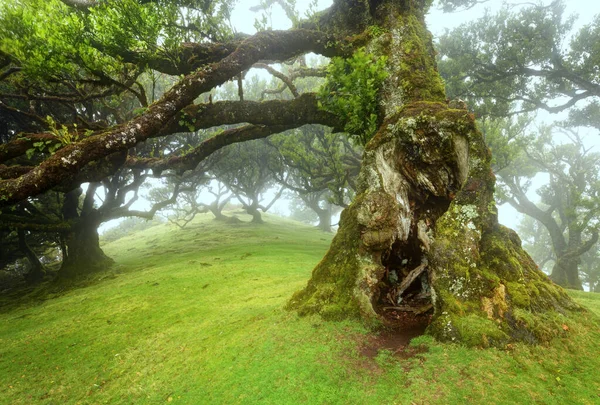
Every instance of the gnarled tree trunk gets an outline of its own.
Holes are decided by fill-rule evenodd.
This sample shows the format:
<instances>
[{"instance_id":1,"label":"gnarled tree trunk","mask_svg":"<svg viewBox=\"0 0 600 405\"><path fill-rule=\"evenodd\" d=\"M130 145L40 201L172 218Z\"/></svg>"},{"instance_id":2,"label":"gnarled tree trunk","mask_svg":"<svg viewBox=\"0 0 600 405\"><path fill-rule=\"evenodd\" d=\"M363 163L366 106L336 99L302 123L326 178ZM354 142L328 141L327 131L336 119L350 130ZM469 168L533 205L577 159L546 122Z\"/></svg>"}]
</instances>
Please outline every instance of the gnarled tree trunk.
<instances>
[{"instance_id":1,"label":"gnarled tree trunk","mask_svg":"<svg viewBox=\"0 0 600 405\"><path fill-rule=\"evenodd\" d=\"M99 241L98 228L99 224L91 220L80 220L77 224L73 226L73 230L68 236L66 240L66 254L63 258L63 262L58 274L62 278L71 278L92 273L96 271L105 269L113 263L113 260L104 253L100 247Z\"/></svg>"},{"instance_id":2,"label":"gnarled tree trunk","mask_svg":"<svg viewBox=\"0 0 600 405\"><path fill-rule=\"evenodd\" d=\"M331 227L332 227L331 221L332 213L331 204L326 203L325 208L321 208L319 204L319 198L313 199L306 198L304 201L310 209L311 209L316 213L319 220L317 227L321 231L330 233L332 231Z\"/></svg>"},{"instance_id":3,"label":"gnarled tree trunk","mask_svg":"<svg viewBox=\"0 0 600 405\"><path fill-rule=\"evenodd\" d=\"M46 273L46 270L35 253L30 247L26 240L25 230L20 229L16 232L18 232L18 240L19 248L26 257L30 265L30 270L25 276L27 283L32 284L42 281Z\"/></svg>"},{"instance_id":4,"label":"gnarled tree trunk","mask_svg":"<svg viewBox=\"0 0 600 405\"><path fill-rule=\"evenodd\" d=\"M582 282L579 277L579 272L580 256L575 256L566 252L562 252L558 256L551 273L551 279L556 283L567 288L577 289L578 290L583 290Z\"/></svg>"},{"instance_id":5,"label":"gnarled tree trunk","mask_svg":"<svg viewBox=\"0 0 600 405\"><path fill-rule=\"evenodd\" d=\"M579 308L563 291L549 280L522 249L518 236L512 231L498 224L495 203L493 198L495 178L490 169L490 154L472 116L461 104L446 103L443 85L436 70L431 37L424 25L424 1L376 1L376 10L370 11L381 33L367 44L369 52L387 56L388 77L381 91L379 130L365 149L356 198L342 214L339 230L327 254L314 270L308 285L293 296L288 305L302 314L317 313L328 319L359 317L370 325L403 327L397 314L409 312L414 316L432 317L427 332L441 340L458 341L471 345L500 345L517 340L533 342L548 339L551 328L542 327L556 312Z\"/></svg>"},{"instance_id":6,"label":"gnarled tree trunk","mask_svg":"<svg viewBox=\"0 0 600 405\"><path fill-rule=\"evenodd\" d=\"M61 278L72 278L104 269L108 266L113 263L112 259L105 255L100 246L99 241L98 228L100 224L99 220L93 212L93 207L86 207L88 202L86 198L81 214L79 212L79 199L82 193L82 189L76 189L66 194L63 206L63 217L72 224L71 230L65 239L66 249L63 249L63 261L57 276Z\"/></svg>"}]
</instances>

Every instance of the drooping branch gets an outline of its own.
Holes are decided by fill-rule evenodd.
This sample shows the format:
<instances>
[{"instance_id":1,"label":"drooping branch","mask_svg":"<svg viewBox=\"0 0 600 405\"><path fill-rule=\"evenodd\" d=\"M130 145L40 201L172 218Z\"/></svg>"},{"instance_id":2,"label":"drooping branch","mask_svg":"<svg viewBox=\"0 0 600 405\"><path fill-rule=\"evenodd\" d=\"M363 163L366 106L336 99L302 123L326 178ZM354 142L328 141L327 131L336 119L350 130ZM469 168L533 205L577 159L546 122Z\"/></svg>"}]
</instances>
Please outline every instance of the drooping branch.
<instances>
[{"instance_id":1,"label":"drooping branch","mask_svg":"<svg viewBox=\"0 0 600 405\"><path fill-rule=\"evenodd\" d=\"M196 130L209 128L220 125L231 125L245 122L262 126L270 126L270 130L253 128L251 135L248 131L244 136L240 136L240 131L230 132L222 135L223 142L231 141L232 143L269 136L281 128L292 128L307 124L317 123L335 128L343 128L343 124L338 117L318 109L316 96L310 93L306 93L293 100L272 100L263 102L247 101L225 101L188 106L180 115L171 120L157 135L165 135L181 132L187 132L192 128ZM35 143L48 142L46 148L60 142L55 135L47 133L22 136L7 144L0 145L0 163L22 155L32 148ZM156 171L160 172L169 168L168 160L150 159L143 160L137 159L131 159L128 163L128 167L135 168L151 168ZM0 166L0 179L11 179L26 174L33 167L7 166ZM199 162L181 165L177 161L172 161L173 167L177 170L190 170L190 164L195 166ZM226 143L220 143L219 147L226 146ZM203 158L209 155L202 153Z\"/></svg>"},{"instance_id":2,"label":"drooping branch","mask_svg":"<svg viewBox=\"0 0 600 405\"><path fill-rule=\"evenodd\" d=\"M186 191L190 191L190 189L181 187L180 183L176 183L170 198L154 203L149 210L145 211L137 210L132 210L127 206L117 209L113 209L110 213L105 216L105 220L127 217L135 217L147 219L149 220L154 218L155 214L162 209L176 202L180 193Z\"/></svg>"},{"instance_id":3,"label":"drooping branch","mask_svg":"<svg viewBox=\"0 0 600 405\"><path fill-rule=\"evenodd\" d=\"M125 62L134 64L140 66L144 66L156 71L173 76L186 75L205 65L215 63L232 54L243 41L244 37L239 37L228 41L215 43L211 42L201 43L182 43L177 50L168 53L162 52L154 53L150 55L127 49L119 49L108 48L99 42L92 41L91 45L102 52L110 55L117 56Z\"/></svg>"},{"instance_id":4,"label":"drooping branch","mask_svg":"<svg viewBox=\"0 0 600 405\"><path fill-rule=\"evenodd\" d=\"M542 209L529 200L526 194L518 185L514 180L505 176L503 179L504 183L508 186L513 196L506 201L519 212L534 218L544 225L550 234L552 242L556 251L561 251L565 249L567 244L562 231L559 225L552 215L552 213Z\"/></svg>"},{"instance_id":5,"label":"drooping branch","mask_svg":"<svg viewBox=\"0 0 600 405\"><path fill-rule=\"evenodd\" d=\"M54 220L37 215L30 217L21 215L9 214L4 213L0 215L0 229L11 230L13 229L40 232L56 232L63 233L71 231L71 225L65 221Z\"/></svg>"}]
</instances>

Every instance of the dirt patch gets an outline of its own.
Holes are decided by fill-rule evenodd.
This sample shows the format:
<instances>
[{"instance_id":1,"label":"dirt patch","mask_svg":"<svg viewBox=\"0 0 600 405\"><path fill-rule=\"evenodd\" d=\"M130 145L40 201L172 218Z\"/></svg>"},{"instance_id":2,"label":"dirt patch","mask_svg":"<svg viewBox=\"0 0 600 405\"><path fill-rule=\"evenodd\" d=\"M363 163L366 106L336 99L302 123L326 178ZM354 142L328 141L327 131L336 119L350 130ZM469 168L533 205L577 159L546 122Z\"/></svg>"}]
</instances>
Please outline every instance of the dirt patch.
<instances>
[{"instance_id":1,"label":"dirt patch","mask_svg":"<svg viewBox=\"0 0 600 405\"><path fill-rule=\"evenodd\" d=\"M372 359L376 357L381 350L387 350L393 353L393 355L399 358L406 359L426 351L426 348L412 347L408 347L411 340L416 337L422 335L429 324L431 319L431 315L415 315L409 312L398 311L394 316L393 322L389 322L388 327L379 333L371 336L364 340L359 350L362 355Z\"/></svg>"}]
</instances>

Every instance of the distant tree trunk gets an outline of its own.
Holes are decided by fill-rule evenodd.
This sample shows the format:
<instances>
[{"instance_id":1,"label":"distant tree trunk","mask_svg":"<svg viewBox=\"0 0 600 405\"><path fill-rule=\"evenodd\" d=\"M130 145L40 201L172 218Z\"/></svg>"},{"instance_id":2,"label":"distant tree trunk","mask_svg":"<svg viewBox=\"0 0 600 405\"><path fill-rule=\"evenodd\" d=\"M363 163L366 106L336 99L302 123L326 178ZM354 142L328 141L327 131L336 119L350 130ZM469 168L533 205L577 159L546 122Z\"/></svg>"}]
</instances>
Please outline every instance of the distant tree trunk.
<instances>
[{"instance_id":1,"label":"distant tree trunk","mask_svg":"<svg viewBox=\"0 0 600 405\"><path fill-rule=\"evenodd\" d=\"M208 208L214 216L216 221L217 220L222 221L222 220L226 220L230 219L229 217L225 216L222 212L223 210L229 202L231 200L232 196L228 196L225 200L222 201L218 198L208 206Z\"/></svg>"},{"instance_id":2,"label":"distant tree trunk","mask_svg":"<svg viewBox=\"0 0 600 405\"><path fill-rule=\"evenodd\" d=\"M321 208L317 202L309 204L307 205L317 214L319 221L317 228L325 232L332 232L331 227L331 215L332 215L330 206L326 206L326 208Z\"/></svg>"},{"instance_id":3,"label":"distant tree trunk","mask_svg":"<svg viewBox=\"0 0 600 405\"><path fill-rule=\"evenodd\" d=\"M379 131L366 146L355 199L342 214L339 229L328 252L315 269L307 286L293 296L288 305L302 314L318 313L326 319L361 318L367 325L404 328L400 313L410 313L414 318L432 316L427 332L444 341L454 341L476 346L502 346L511 341L537 342L549 339L548 329L559 333L560 327L546 329L546 312L580 309L562 289L551 283L524 251L516 233L498 224L494 196L495 179L490 167L491 155L475 125L474 118L463 106L446 104L443 84L437 72L431 38L424 25L424 3L420 1L389 1L371 2L371 14L376 19L363 25L371 27L376 23L381 34L365 46L374 53L387 56L388 78L381 91ZM356 19L362 14L355 10Z\"/></svg>"},{"instance_id":4,"label":"distant tree trunk","mask_svg":"<svg viewBox=\"0 0 600 405\"><path fill-rule=\"evenodd\" d=\"M580 257L571 255L569 253L565 253L558 256L552 271L550 278L556 283L564 287L579 290L583 290L582 282L579 277L579 271Z\"/></svg>"},{"instance_id":5,"label":"distant tree trunk","mask_svg":"<svg viewBox=\"0 0 600 405\"><path fill-rule=\"evenodd\" d=\"M72 278L104 269L113 263L113 260L106 256L100 247L99 240L98 229L100 222L93 214L80 216L78 212L79 202L79 198L82 193L82 189L77 189L66 194L63 206L63 217L73 224L70 232L66 237L65 242L66 248L63 252L63 261L57 276L61 278Z\"/></svg>"},{"instance_id":6,"label":"distant tree trunk","mask_svg":"<svg viewBox=\"0 0 600 405\"><path fill-rule=\"evenodd\" d=\"M214 203L209 206L210 212L214 215L215 219L215 220L220 221L226 220L229 218L223 214L221 210L217 209L214 207Z\"/></svg>"},{"instance_id":7,"label":"distant tree trunk","mask_svg":"<svg viewBox=\"0 0 600 405\"><path fill-rule=\"evenodd\" d=\"M332 227L331 220L331 210L328 208L324 209L318 209L320 210L316 212L319 218L319 222L317 226L317 228L324 232L332 233L330 232L332 232L331 225Z\"/></svg>"},{"instance_id":8,"label":"distant tree trunk","mask_svg":"<svg viewBox=\"0 0 600 405\"><path fill-rule=\"evenodd\" d=\"M59 271L59 276L65 278L71 278L105 269L113 263L113 260L104 253L100 247L98 229L99 224L94 221L88 221L82 220L74 226L72 231L68 236L66 241L67 249L61 268Z\"/></svg>"},{"instance_id":9,"label":"distant tree trunk","mask_svg":"<svg viewBox=\"0 0 600 405\"><path fill-rule=\"evenodd\" d=\"M253 223L260 224L264 223L261 213L260 214L258 203L253 203L250 205L246 206L246 211L250 216L251 214L252 218L251 222ZM258 201L258 197L256 199L252 201Z\"/></svg>"},{"instance_id":10,"label":"distant tree trunk","mask_svg":"<svg viewBox=\"0 0 600 405\"><path fill-rule=\"evenodd\" d=\"M46 271L43 265L35 253L30 247L27 242L26 239L25 231L19 228L18 233L18 240L19 248L26 257L30 265L30 270L25 276L26 281L31 284L36 283L42 281L46 273Z\"/></svg>"}]
</instances>

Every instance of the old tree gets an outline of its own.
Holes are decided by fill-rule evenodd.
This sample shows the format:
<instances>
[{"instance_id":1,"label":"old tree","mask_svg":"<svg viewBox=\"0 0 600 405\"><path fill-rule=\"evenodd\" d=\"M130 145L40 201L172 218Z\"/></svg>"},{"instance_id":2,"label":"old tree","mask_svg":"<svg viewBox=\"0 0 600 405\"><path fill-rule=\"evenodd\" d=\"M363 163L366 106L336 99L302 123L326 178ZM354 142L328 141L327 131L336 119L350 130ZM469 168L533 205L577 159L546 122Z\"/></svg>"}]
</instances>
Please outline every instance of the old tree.
<instances>
[{"instance_id":1,"label":"old tree","mask_svg":"<svg viewBox=\"0 0 600 405\"><path fill-rule=\"evenodd\" d=\"M43 78L26 76L35 70L35 61L50 70L57 62L56 54L27 53L35 41L10 41L3 51L4 91L13 95L12 103L2 102L3 115L44 127L38 111L53 101L72 109L59 117L86 117L66 124L71 140L39 154L36 161L23 158L34 142L66 134L48 127L17 136L1 146L0 207L8 223L15 208L56 190L67 192L86 182L96 182L122 169L183 173L194 168L213 152L229 144L264 137L307 124L323 124L366 144L354 202L342 213L339 230L326 256L313 272L307 286L293 296L287 305L301 314L316 313L327 319L360 318L370 325L395 325L391 313L400 310L433 315L427 331L441 340L460 341L470 345L503 345L511 341L541 342L559 333L563 315L579 309L561 289L550 282L522 249L517 234L498 224L493 194L495 180L490 168L490 154L471 114L459 103L447 102L443 83L437 71L431 37L423 22L430 0L338 0L329 8L285 31L263 31L248 37L221 32L215 17L229 6L228 2L182 1L178 12L166 12L177 2L153 1L68 1L39 3L54 8L73 40L65 49L74 54L59 56L70 70ZM195 102L200 95L237 77L257 63L284 62L309 52L332 57L326 84L318 94L299 94L291 100L244 101L242 87L237 101ZM129 93L144 101L143 86L136 85L136 73L146 69L181 77L162 97L120 121L95 112L103 109L85 102L111 92L120 97ZM152 140L180 132L241 123L203 141L184 153L161 157L133 153ZM36 21L26 13L16 13L24 37L33 38L28 26ZM471 5L476 0L444 0L443 5L449 9ZM126 21L112 31L103 21L118 23L119 12ZM186 17L190 9L205 17L195 21ZM178 30L196 33L179 37L171 35ZM48 40L49 51L63 48ZM93 125L97 114L107 125ZM127 31L136 24L142 24L136 32Z\"/></svg>"}]
</instances>

